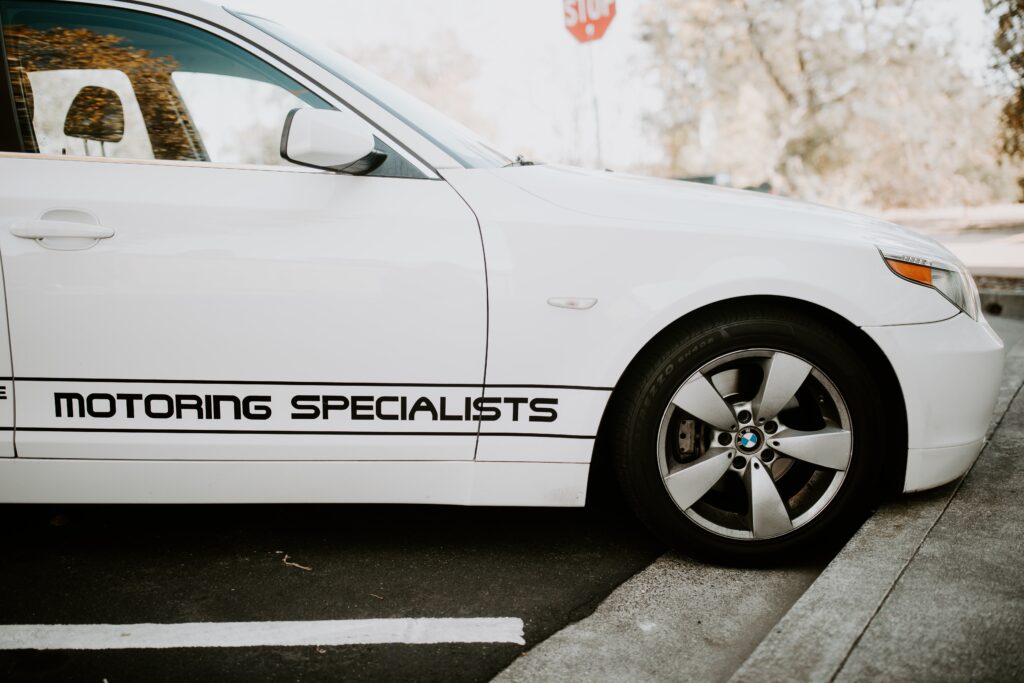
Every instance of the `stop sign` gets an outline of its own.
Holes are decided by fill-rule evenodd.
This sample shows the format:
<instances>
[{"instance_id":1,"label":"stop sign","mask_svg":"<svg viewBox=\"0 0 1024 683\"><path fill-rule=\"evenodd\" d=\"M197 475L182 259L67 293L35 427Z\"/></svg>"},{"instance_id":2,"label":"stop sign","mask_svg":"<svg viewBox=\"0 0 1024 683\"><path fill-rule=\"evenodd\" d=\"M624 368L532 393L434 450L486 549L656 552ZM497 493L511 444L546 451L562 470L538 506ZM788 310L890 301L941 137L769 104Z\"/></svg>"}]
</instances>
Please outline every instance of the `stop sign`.
<instances>
[{"instance_id":1,"label":"stop sign","mask_svg":"<svg viewBox=\"0 0 1024 683\"><path fill-rule=\"evenodd\" d=\"M604 35L616 12L616 5L615 0L563 0L565 25L568 31L580 42L587 42L599 39Z\"/></svg>"}]
</instances>

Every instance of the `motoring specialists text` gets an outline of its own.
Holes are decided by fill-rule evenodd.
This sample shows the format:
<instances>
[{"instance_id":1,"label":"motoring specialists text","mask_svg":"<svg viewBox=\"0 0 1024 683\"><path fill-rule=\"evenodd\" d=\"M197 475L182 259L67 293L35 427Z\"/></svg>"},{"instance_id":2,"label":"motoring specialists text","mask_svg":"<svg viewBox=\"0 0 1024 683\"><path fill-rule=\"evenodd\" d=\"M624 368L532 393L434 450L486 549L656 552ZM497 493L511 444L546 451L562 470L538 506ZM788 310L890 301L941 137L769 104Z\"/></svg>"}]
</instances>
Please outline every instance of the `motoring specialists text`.
<instances>
[{"instance_id":1,"label":"motoring specialists text","mask_svg":"<svg viewBox=\"0 0 1024 683\"><path fill-rule=\"evenodd\" d=\"M405 421L475 421L486 422L508 419L512 421L553 422L557 419L558 399L520 396L485 396L457 398L397 395L349 395L297 394L290 398L289 417L293 420L328 420L335 416L356 420ZM128 418L222 420L269 420L274 413L272 397L267 395L132 393L100 393L54 392L55 417Z\"/></svg>"}]
</instances>

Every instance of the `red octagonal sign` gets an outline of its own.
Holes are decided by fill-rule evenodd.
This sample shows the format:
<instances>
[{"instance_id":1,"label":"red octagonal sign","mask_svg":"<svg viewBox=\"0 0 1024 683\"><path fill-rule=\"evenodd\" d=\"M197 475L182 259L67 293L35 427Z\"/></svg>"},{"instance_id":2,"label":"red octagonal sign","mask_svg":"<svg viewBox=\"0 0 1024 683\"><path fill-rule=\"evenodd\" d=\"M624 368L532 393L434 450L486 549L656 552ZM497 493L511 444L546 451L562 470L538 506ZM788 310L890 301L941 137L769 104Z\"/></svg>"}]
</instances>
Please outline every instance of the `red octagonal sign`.
<instances>
[{"instance_id":1,"label":"red octagonal sign","mask_svg":"<svg viewBox=\"0 0 1024 683\"><path fill-rule=\"evenodd\" d=\"M616 12L616 5L615 0L563 0L565 25L568 31L580 42L587 42L599 39L604 35Z\"/></svg>"}]
</instances>

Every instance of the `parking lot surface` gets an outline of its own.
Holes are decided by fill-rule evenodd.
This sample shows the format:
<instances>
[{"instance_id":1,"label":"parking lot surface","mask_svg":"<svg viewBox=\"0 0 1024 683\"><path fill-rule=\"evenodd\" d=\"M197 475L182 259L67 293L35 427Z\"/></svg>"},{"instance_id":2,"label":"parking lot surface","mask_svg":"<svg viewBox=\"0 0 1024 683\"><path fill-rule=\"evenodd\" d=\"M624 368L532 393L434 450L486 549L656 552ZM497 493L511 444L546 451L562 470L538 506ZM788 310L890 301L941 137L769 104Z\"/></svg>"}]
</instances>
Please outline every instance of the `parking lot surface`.
<instances>
[{"instance_id":1,"label":"parking lot surface","mask_svg":"<svg viewBox=\"0 0 1024 683\"><path fill-rule=\"evenodd\" d=\"M611 590L651 562L663 549L628 515L610 505L594 509L572 510L346 506L57 507L8 506L3 509L4 538L0 564L0 610L4 624L114 624L439 617L521 617L527 648L592 610ZM487 680L525 650L524 645L473 643L445 645L399 644L326 646L117 650L0 651L0 679L7 680L340 680Z\"/></svg>"}]
</instances>

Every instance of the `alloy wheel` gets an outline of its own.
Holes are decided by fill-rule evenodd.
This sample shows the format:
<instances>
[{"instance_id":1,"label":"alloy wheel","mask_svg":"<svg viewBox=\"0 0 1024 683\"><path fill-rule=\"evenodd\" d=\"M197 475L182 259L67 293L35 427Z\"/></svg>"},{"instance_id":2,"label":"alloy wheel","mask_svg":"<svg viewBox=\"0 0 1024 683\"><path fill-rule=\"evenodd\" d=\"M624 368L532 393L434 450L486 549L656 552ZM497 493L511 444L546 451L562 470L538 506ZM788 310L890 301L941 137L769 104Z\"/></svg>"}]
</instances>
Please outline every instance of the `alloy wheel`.
<instances>
[{"instance_id":1,"label":"alloy wheel","mask_svg":"<svg viewBox=\"0 0 1024 683\"><path fill-rule=\"evenodd\" d=\"M680 385L666 407L659 426L657 455L662 481L675 505L692 521L710 533L734 539L754 541L781 537L810 522L824 511L839 490L849 469L853 450L853 428L849 411L835 384L818 367L791 353L773 349L754 349L724 354L699 368Z\"/></svg>"}]
</instances>

